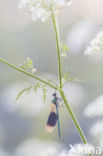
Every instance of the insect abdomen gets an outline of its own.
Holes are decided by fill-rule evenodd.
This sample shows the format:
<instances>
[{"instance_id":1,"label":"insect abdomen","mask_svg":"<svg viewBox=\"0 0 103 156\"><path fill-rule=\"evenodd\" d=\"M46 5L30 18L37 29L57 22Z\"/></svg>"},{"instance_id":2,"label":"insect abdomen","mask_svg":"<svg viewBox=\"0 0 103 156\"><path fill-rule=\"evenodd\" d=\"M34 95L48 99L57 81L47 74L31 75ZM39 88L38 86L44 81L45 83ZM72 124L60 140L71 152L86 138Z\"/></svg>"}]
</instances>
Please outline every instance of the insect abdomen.
<instances>
[{"instance_id":1,"label":"insect abdomen","mask_svg":"<svg viewBox=\"0 0 103 156\"><path fill-rule=\"evenodd\" d=\"M52 132L54 129L57 122L58 118L56 110L56 108L55 104L52 103L51 110L51 111L48 118L46 126L46 131L48 132Z\"/></svg>"},{"instance_id":2,"label":"insect abdomen","mask_svg":"<svg viewBox=\"0 0 103 156\"><path fill-rule=\"evenodd\" d=\"M47 123L45 128L47 132L52 132L54 129L57 122L58 117L56 113L54 112L50 112L50 115L49 115Z\"/></svg>"},{"instance_id":3,"label":"insect abdomen","mask_svg":"<svg viewBox=\"0 0 103 156\"><path fill-rule=\"evenodd\" d=\"M56 113L54 112L50 112L50 114L48 118L47 125L49 126L53 126L53 128L56 124L58 117Z\"/></svg>"}]
</instances>

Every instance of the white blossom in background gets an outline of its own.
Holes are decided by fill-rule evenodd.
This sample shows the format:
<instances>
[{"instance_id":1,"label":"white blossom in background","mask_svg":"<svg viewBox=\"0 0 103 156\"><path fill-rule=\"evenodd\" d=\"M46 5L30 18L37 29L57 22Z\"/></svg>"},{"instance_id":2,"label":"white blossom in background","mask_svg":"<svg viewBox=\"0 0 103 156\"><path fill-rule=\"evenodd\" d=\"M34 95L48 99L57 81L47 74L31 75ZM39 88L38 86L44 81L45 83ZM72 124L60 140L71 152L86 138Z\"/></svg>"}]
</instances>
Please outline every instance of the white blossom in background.
<instances>
[{"instance_id":1,"label":"white blossom in background","mask_svg":"<svg viewBox=\"0 0 103 156\"><path fill-rule=\"evenodd\" d=\"M90 144L76 144L72 146L70 143L70 150L67 152L65 149L64 152L63 152L59 155L57 156L86 156L90 154L91 152L91 154L95 154L96 153L96 149Z\"/></svg>"},{"instance_id":2,"label":"white blossom in background","mask_svg":"<svg viewBox=\"0 0 103 156\"><path fill-rule=\"evenodd\" d=\"M19 145L14 152L13 156L21 156L19 155L26 156L37 156L35 155L40 156L86 156L86 154L90 153L91 150L91 153L95 152L95 150L93 146L89 144L85 145L81 144L77 144L73 146L71 144L70 146L70 150L68 151L63 145L63 144L51 141L44 141L36 139L30 139L26 140Z\"/></svg>"},{"instance_id":3,"label":"white blossom in background","mask_svg":"<svg viewBox=\"0 0 103 156\"><path fill-rule=\"evenodd\" d=\"M67 58L68 57L66 53L62 53L59 55L63 58Z\"/></svg>"},{"instance_id":4,"label":"white blossom in background","mask_svg":"<svg viewBox=\"0 0 103 156\"><path fill-rule=\"evenodd\" d=\"M85 115L92 118L94 117L103 115L103 95L102 95L98 97L93 101L94 102L89 103L87 107L84 112Z\"/></svg>"},{"instance_id":5,"label":"white blossom in background","mask_svg":"<svg viewBox=\"0 0 103 156\"><path fill-rule=\"evenodd\" d=\"M55 142L44 141L33 139L29 139L20 144L15 151L13 156L60 156L60 152L61 154L63 149L64 149L63 145ZM66 156L65 154L64 156Z\"/></svg>"},{"instance_id":6,"label":"white blossom in background","mask_svg":"<svg viewBox=\"0 0 103 156\"><path fill-rule=\"evenodd\" d=\"M70 4L70 0L20 0L19 8L24 8L29 12L30 12L32 16L32 20L35 21L39 19L42 21L44 21L49 18L52 14L52 11L56 16L60 10L65 6Z\"/></svg>"},{"instance_id":7,"label":"white blossom in background","mask_svg":"<svg viewBox=\"0 0 103 156\"><path fill-rule=\"evenodd\" d=\"M102 31L99 33L98 34L95 39L92 40L90 44L90 46L88 46L85 52L85 55L90 55L94 53L97 53L103 51L103 31Z\"/></svg>"},{"instance_id":8,"label":"white blossom in background","mask_svg":"<svg viewBox=\"0 0 103 156\"><path fill-rule=\"evenodd\" d=\"M99 121L92 126L90 130L90 134L95 137L99 139L103 139L103 120L102 120L100 121Z\"/></svg>"},{"instance_id":9,"label":"white blossom in background","mask_svg":"<svg viewBox=\"0 0 103 156\"><path fill-rule=\"evenodd\" d=\"M73 54L71 55L77 55L83 52L84 50L84 45L86 45L93 33L95 28L94 27L90 22L86 21L86 18L85 20L81 20L76 22L75 25L73 25L71 29L68 33L67 40L67 42L69 46L69 52Z\"/></svg>"},{"instance_id":10,"label":"white blossom in background","mask_svg":"<svg viewBox=\"0 0 103 156\"><path fill-rule=\"evenodd\" d=\"M102 150L103 153L103 120L101 120L97 122L90 128L90 133L95 139L97 143L98 141L98 143L100 146Z\"/></svg>"}]
</instances>

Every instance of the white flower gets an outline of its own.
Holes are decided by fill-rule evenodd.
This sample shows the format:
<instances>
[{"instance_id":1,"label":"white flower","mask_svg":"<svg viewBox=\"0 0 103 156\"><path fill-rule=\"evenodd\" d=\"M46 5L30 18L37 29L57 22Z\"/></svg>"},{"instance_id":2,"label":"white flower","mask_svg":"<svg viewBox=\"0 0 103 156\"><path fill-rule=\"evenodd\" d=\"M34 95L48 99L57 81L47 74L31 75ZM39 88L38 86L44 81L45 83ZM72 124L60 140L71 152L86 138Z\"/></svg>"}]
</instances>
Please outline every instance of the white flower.
<instances>
[{"instance_id":1,"label":"white flower","mask_svg":"<svg viewBox=\"0 0 103 156\"><path fill-rule=\"evenodd\" d=\"M101 31L97 36L96 38L92 40L89 47L88 46L85 52L85 55L91 55L93 53L99 53L97 52L103 51L103 31Z\"/></svg>"},{"instance_id":2,"label":"white flower","mask_svg":"<svg viewBox=\"0 0 103 156\"><path fill-rule=\"evenodd\" d=\"M32 71L33 74L37 72L37 69L35 68L33 68Z\"/></svg>"},{"instance_id":3,"label":"white flower","mask_svg":"<svg viewBox=\"0 0 103 156\"><path fill-rule=\"evenodd\" d=\"M32 16L32 20L35 21L39 19L42 21L44 21L49 18L52 14L52 12L56 15L63 7L70 4L70 0L20 0L19 8L26 8L26 10L30 12Z\"/></svg>"},{"instance_id":4,"label":"white flower","mask_svg":"<svg viewBox=\"0 0 103 156\"><path fill-rule=\"evenodd\" d=\"M88 105L84 112L85 115L90 117L94 117L103 115L103 95L102 95L98 97L94 100L94 101L89 104Z\"/></svg>"},{"instance_id":5,"label":"white flower","mask_svg":"<svg viewBox=\"0 0 103 156\"><path fill-rule=\"evenodd\" d=\"M59 55L63 58L67 58L67 54L66 53L62 53Z\"/></svg>"}]
</instances>

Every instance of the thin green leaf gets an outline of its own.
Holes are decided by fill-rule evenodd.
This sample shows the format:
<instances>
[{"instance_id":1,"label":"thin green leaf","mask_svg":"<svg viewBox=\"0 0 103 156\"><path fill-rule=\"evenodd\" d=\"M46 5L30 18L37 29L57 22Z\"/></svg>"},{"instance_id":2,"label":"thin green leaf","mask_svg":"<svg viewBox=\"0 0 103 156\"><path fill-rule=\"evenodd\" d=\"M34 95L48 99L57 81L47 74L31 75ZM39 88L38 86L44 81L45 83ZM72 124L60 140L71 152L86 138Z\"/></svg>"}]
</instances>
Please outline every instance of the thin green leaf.
<instances>
[{"instance_id":1,"label":"thin green leaf","mask_svg":"<svg viewBox=\"0 0 103 156\"><path fill-rule=\"evenodd\" d=\"M40 89L40 85L37 81L37 84L32 88L34 88L34 92L36 92L39 87Z\"/></svg>"},{"instance_id":2,"label":"thin green leaf","mask_svg":"<svg viewBox=\"0 0 103 156\"><path fill-rule=\"evenodd\" d=\"M44 105L46 100L47 89L45 85L43 85L42 88L43 93L43 97Z\"/></svg>"},{"instance_id":3,"label":"thin green leaf","mask_svg":"<svg viewBox=\"0 0 103 156\"><path fill-rule=\"evenodd\" d=\"M40 85L37 81L37 84L36 84L39 89L40 87Z\"/></svg>"},{"instance_id":4,"label":"thin green leaf","mask_svg":"<svg viewBox=\"0 0 103 156\"><path fill-rule=\"evenodd\" d=\"M34 92L36 92L38 87L37 86L36 84L34 87Z\"/></svg>"},{"instance_id":5,"label":"thin green leaf","mask_svg":"<svg viewBox=\"0 0 103 156\"><path fill-rule=\"evenodd\" d=\"M33 63L32 59L28 57L27 59L27 63L31 66L33 66Z\"/></svg>"},{"instance_id":6,"label":"thin green leaf","mask_svg":"<svg viewBox=\"0 0 103 156\"><path fill-rule=\"evenodd\" d=\"M25 88L19 92L19 93L16 98L15 102L17 102L21 96L24 92L28 92L29 93L32 87L31 85L29 88Z\"/></svg>"}]
</instances>

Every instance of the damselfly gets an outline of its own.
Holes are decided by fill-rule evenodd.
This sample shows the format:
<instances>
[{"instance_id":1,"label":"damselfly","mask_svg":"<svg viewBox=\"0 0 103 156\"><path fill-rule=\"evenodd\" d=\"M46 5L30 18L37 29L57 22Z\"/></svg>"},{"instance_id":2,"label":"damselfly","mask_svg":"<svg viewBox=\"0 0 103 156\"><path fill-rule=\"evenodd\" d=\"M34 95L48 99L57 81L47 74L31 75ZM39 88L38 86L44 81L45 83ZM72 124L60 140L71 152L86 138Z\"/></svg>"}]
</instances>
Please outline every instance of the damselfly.
<instances>
[{"instance_id":1,"label":"damselfly","mask_svg":"<svg viewBox=\"0 0 103 156\"><path fill-rule=\"evenodd\" d=\"M57 97L56 92L55 94L54 92L52 101L51 110L47 121L46 128L47 133L48 132L52 132L54 129L56 125L57 122L58 124L58 130L59 138L61 138L60 128L59 117L59 113L58 109L60 98Z\"/></svg>"}]
</instances>

